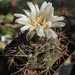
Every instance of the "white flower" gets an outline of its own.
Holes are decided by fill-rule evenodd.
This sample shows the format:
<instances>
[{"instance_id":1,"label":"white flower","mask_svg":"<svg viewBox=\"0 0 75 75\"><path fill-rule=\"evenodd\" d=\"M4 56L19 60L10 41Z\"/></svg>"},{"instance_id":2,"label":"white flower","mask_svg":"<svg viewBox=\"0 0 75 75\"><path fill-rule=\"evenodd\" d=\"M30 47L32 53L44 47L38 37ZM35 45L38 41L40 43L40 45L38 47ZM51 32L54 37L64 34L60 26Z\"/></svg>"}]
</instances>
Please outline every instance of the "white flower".
<instances>
[{"instance_id":1,"label":"white flower","mask_svg":"<svg viewBox=\"0 0 75 75\"><path fill-rule=\"evenodd\" d=\"M18 17L20 18L16 20L16 22L21 24L24 25L26 25L21 28L21 32L23 33L24 31L29 29L29 31L26 36L26 39L29 40L33 37L35 33L40 37L43 37L41 36L46 37L51 38L51 37L55 39L57 38L57 34L50 28L55 27L61 27L65 26L65 23L59 21L61 21L65 18L62 16L59 17L55 15L54 17L54 8L52 7L52 3L48 2L47 4L47 2L43 2L43 3L40 8L40 10L37 4L33 5L33 3L31 2L27 2L28 5L31 11L30 12L26 10L24 10L24 11L26 15L20 14L15 13L14 15L17 17Z\"/></svg>"}]
</instances>

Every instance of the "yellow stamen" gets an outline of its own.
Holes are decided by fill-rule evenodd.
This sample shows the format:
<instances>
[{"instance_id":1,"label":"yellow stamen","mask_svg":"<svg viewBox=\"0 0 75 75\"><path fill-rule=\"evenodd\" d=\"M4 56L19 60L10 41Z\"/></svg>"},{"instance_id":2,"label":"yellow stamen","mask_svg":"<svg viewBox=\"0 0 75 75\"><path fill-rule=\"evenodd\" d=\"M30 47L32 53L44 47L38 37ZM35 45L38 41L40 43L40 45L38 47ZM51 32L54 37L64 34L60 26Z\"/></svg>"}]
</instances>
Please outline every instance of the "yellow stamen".
<instances>
[{"instance_id":1,"label":"yellow stamen","mask_svg":"<svg viewBox=\"0 0 75 75\"><path fill-rule=\"evenodd\" d=\"M43 18L40 16L38 17L32 21L32 25L36 27L37 28L38 28L44 24L45 22L46 24L46 18Z\"/></svg>"}]
</instances>

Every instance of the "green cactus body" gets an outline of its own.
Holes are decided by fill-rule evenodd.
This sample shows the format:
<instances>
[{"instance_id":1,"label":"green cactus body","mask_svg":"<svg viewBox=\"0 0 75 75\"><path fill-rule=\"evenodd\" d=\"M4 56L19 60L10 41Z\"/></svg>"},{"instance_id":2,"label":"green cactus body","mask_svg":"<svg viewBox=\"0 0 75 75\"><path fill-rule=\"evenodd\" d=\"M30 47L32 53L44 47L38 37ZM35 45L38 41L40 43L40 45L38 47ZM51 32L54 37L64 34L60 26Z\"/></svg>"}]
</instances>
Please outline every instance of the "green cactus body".
<instances>
[{"instance_id":1,"label":"green cactus body","mask_svg":"<svg viewBox=\"0 0 75 75\"><path fill-rule=\"evenodd\" d=\"M31 41L30 41L26 44L24 46L24 44L20 46L21 49L18 53L18 55L24 55L27 57L18 57L20 61L21 61L25 64L27 65L28 63L28 68L31 69L46 69L48 67L52 67L53 65L60 56L60 52L59 52L58 48L60 44L60 42L57 38L56 40L54 39L50 39L45 38L41 39L35 42Z\"/></svg>"}]
</instances>

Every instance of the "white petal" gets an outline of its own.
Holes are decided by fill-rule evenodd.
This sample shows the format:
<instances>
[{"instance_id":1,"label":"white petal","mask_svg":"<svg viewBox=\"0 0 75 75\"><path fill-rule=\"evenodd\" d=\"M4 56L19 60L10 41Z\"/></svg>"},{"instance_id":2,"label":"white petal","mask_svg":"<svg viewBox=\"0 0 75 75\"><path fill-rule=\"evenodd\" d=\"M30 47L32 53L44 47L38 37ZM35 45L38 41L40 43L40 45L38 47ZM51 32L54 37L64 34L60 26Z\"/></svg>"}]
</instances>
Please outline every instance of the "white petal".
<instances>
[{"instance_id":1,"label":"white petal","mask_svg":"<svg viewBox=\"0 0 75 75\"><path fill-rule=\"evenodd\" d=\"M47 22L47 24L50 28L52 24L51 22Z\"/></svg>"},{"instance_id":2,"label":"white petal","mask_svg":"<svg viewBox=\"0 0 75 75\"><path fill-rule=\"evenodd\" d=\"M48 2L46 7L52 7L52 3Z\"/></svg>"},{"instance_id":3,"label":"white petal","mask_svg":"<svg viewBox=\"0 0 75 75\"><path fill-rule=\"evenodd\" d=\"M31 25L25 21L20 20L16 20L17 23L24 25Z\"/></svg>"},{"instance_id":4,"label":"white petal","mask_svg":"<svg viewBox=\"0 0 75 75\"><path fill-rule=\"evenodd\" d=\"M28 41L33 38L33 37L36 32L34 31L29 31L26 36L26 38Z\"/></svg>"},{"instance_id":5,"label":"white petal","mask_svg":"<svg viewBox=\"0 0 75 75\"><path fill-rule=\"evenodd\" d=\"M36 29L37 31L37 35L41 37L46 35L44 35L44 30L42 26L40 28Z\"/></svg>"},{"instance_id":6,"label":"white petal","mask_svg":"<svg viewBox=\"0 0 75 75\"><path fill-rule=\"evenodd\" d=\"M36 4L35 3L36 13L38 17L39 15L39 11L40 13L38 5Z\"/></svg>"},{"instance_id":7,"label":"white petal","mask_svg":"<svg viewBox=\"0 0 75 75\"><path fill-rule=\"evenodd\" d=\"M33 25L29 30L31 31L35 29L35 27Z\"/></svg>"},{"instance_id":8,"label":"white petal","mask_svg":"<svg viewBox=\"0 0 75 75\"><path fill-rule=\"evenodd\" d=\"M26 20L30 21L28 17L26 15L20 14L16 14L15 12L14 16L24 18L24 20Z\"/></svg>"},{"instance_id":9,"label":"white petal","mask_svg":"<svg viewBox=\"0 0 75 75\"><path fill-rule=\"evenodd\" d=\"M64 20L64 17L63 16L57 17L59 16L56 17L51 20L52 22Z\"/></svg>"},{"instance_id":10,"label":"white petal","mask_svg":"<svg viewBox=\"0 0 75 75\"><path fill-rule=\"evenodd\" d=\"M26 25L22 27L21 30L22 33L26 30L30 28L32 26Z\"/></svg>"},{"instance_id":11,"label":"white petal","mask_svg":"<svg viewBox=\"0 0 75 75\"><path fill-rule=\"evenodd\" d=\"M46 28L48 25L48 28L51 27L52 23L50 22L46 22L43 26L43 28Z\"/></svg>"},{"instance_id":12,"label":"white petal","mask_svg":"<svg viewBox=\"0 0 75 75\"><path fill-rule=\"evenodd\" d=\"M27 14L25 15L30 16L30 13L26 10L22 10Z\"/></svg>"},{"instance_id":13,"label":"white petal","mask_svg":"<svg viewBox=\"0 0 75 75\"><path fill-rule=\"evenodd\" d=\"M34 13L31 13L30 17L31 23L35 18L35 17Z\"/></svg>"},{"instance_id":14,"label":"white petal","mask_svg":"<svg viewBox=\"0 0 75 75\"><path fill-rule=\"evenodd\" d=\"M25 15L16 13L15 12L14 16L19 17L27 17Z\"/></svg>"},{"instance_id":15,"label":"white petal","mask_svg":"<svg viewBox=\"0 0 75 75\"><path fill-rule=\"evenodd\" d=\"M47 39L53 38L52 37L52 36L48 28L46 31L45 29L45 37L47 37Z\"/></svg>"},{"instance_id":16,"label":"white petal","mask_svg":"<svg viewBox=\"0 0 75 75\"><path fill-rule=\"evenodd\" d=\"M53 19L58 17L59 16L55 15L52 17Z\"/></svg>"},{"instance_id":17,"label":"white petal","mask_svg":"<svg viewBox=\"0 0 75 75\"><path fill-rule=\"evenodd\" d=\"M20 18L15 20L17 21L16 22L20 21L25 22L31 23L29 22L31 21L27 18Z\"/></svg>"},{"instance_id":18,"label":"white petal","mask_svg":"<svg viewBox=\"0 0 75 75\"><path fill-rule=\"evenodd\" d=\"M55 22L50 26L53 27L64 27L65 25L65 23L61 22Z\"/></svg>"},{"instance_id":19,"label":"white petal","mask_svg":"<svg viewBox=\"0 0 75 75\"><path fill-rule=\"evenodd\" d=\"M51 29L49 29L50 34L51 32L52 38L56 39L58 37L56 33Z\"/></svg>"},{"instance_id":20,"label":"white petal","mask_svg":"<svg viewBox=\"0 0 75 75\"><path fill-rule=\"evenodd\" d=\"M48 3L43 12L44 14L44 16L48 17L49 16L51 11L52 3L48 2Z\"/></svg>"},{"instance_id":21,"label":"white petal","mask_svg":"<svg viewBox=\"0 0 75 75\"><path fill-rule=\"evenodd\" d=\"M40 33L39 29L36 29L37 33L38 36L41 37L42 37L41 33Z\"/></svg>"},{"instance_id":22,"label":"white petal","mask_svg":"<svg viewBox=\"0 0 75 75\"><path fill-rule=\"evenodd\" d=\"M44 30L42 26L40 26L39 31L40 31L42 36L44 36Z\"/></svg>"},{"instance_id":23,"label":"white petal","mask_svg":"<svg viewBox=\"0 0 75 75\"><path fill-rule=\"evenodd\" d=\"M16 22L20 24L25 25L26 23L26 22L18 19L14 22Z\"/></svg>"},{"instance_id":24,"label":"white petal","mask_svg":"<svg viewBox=\"0 0 75 75\"><path fill-rule=\"evenodd\" d=\"M47 21L50 21L54 15L54 8L52 6L49 11L50 12L48 18L47 16Z\"/></svg>"},{"instance_id":25,"label":"white petal","mask_svg":"<svg viewBox=\"0 0 75 75\"><path fill-rule=\"evenodd\" d=\"M52 22L49 22L48 25L50 28L52 24Z\"/></svg>"},{"instance_id":26,"label":"white petal","mask_svg":"<svg viewBox=\"0 0 75 75\"><path fill-rule=\"evenodd\" d=\"M32 12L36 11L35 10L35 8L32 2L27 2L28 5Z\"/></svg>"},{"instance_id":27,"label":"white petal","mask_svg":"<svg viewBox=\"0 0 75 75\"><path fill-rule=\"evenodd\" d=\"M34 15L35 18L36 16L36 11L35 7L32 2L27 2L28 5L30 9Z\"/></svg>"},{"instance_id":28,"label":"white petal","mask_svg":"<svg viewBox=\"0 0 75 75\"><path fill-rule=\"evenodd\" d=\"M43 3L40 8L40 12L43 12L44 8L47 6L47 2L43 2Z\"/></svg>"}]
</instances>

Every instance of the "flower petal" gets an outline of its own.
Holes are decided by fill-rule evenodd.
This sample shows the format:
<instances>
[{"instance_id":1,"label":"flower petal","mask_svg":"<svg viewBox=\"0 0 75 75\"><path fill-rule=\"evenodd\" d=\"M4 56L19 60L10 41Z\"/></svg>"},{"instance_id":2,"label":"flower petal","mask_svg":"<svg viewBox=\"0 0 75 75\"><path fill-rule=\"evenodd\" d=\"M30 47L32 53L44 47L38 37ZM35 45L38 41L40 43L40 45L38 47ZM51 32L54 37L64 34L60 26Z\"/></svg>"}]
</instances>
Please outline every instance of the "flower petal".
<instances>
[{"instance_id":1,"label":"flower petal","mask_svg":"<svg viewBox=\"0 0 75 75\"><path fill-rule=\"evenodd\" d=\"M52 38L56 39L57 38L57 34L51 29L49 29L49 31L52 36Z\"/></svg>"},{"instance_id":2,"label":"flower petal","mask_svg":"<svg viewBox=\"0 0 75 75\"><path fill-rule=\"evenodd\" d=\"M38 5L36 4L35 3L36 13L38 17L39 15L39 11L40 13Z\"/></svg>"},{"instance_id":3,"label":"flower petal","mask_svg":"<svg viewBox=\"0 0 75 75\"><path fill-rule=\"evenodd\" d=\"M14 16L19 17L27 17L25 15L16 13L15 12Z\"/></svg>"},{"instance_id":4,"label":"flower petal","mask_svg":"<svg viewBox=\"0 0 75 75\"><path fill-rule=\"evenodd\" d=\"M35 29L35 27L34 26L30 27L29 31L30 30L31 31Z\"/></svg>"},{"instance_id":5,"label":"flower petal","mask_svg":"<svg viewBox=\"0 0 75 75\"><path fill-rule=\"evenodd\" d=\"M43 12L45 17L48 17L50 14L52 6L52 3L48 2L48 3Z\"/></svg>"},{"instance_id":6,"label":"flower petal","mask_svg":"<svg viewBox=\"0 0 75 75\"><path fill-rule=\"evenodd\" d=\"M44 30L42 26L40 28L36 29L37 31L37 35L41 37L46 35L44 35Z\"/></svg>"},{"instance_id":7,"label":"flower petal","mask_svg":"<svg viewBox=\"0 0 75 75\"><path fill-rule=\"evenodd\" d=\"M46 25L50 27L51 27L52 23L51 22L47 22Z\"/></svg>"},{"instance_id":8,"label":"flower petal","mask_svg":"<svg viewBox=\"0 0 75 75\"><path fill-rule=\"evenodd\" d=\"M33 13L35 18L36 16L36 11L35 7L32 2L27 2L27 3L29 7L32 12L32 15Z\"/></svg>"},{"instance_id":9,"label":"flower petal","mask_svg":"<svg viewBox=\"0 0 75 75\"><path fill-rule=\"evenodd\" d=\"M27 14L25 15L30 16L30 13L26 10L22 10Z\"/></svg>"},{"instance_id":10,"label":"flower petal","mask_svg":"<svg viewBox=\"0 0 75 75\"><path fill-rule=\"evenodd\" d=\"M16 14L15 12L14 16L18 17L22 17L18 19L20 19L23 20L21 19L28 21L30 21L28 17L26 15L20 14Z\"/></svg>"},{"instance_id":11,"label":"flower petal","mask_svg":"<svg viewBox=\"0 0 75 75\"><path fill-rule=\"evenodd\" d=\"M34 31L29 31L26 36L26 38L28 41L33 38L33 37L36 32Z\"/></svg>"},{"instance_id":12,"label":"flower petal","mask_svg":"<svg viewBox=\"0 0 75 75\"><path fill-rule=\"evenodd\" d=\"M65 23L61 22L55 22L50 26L53 27L64 27L65 25Z\"/></svg>"},{"instance_id":13,"label":"flower petal","mask_svg":"<svg viewBox=\"0 0 75 75\"><path fill-rule=\"evenodd\" d=\"M30 20L26 18L20 18L15 20L17 21L15 22L20 22L18 21L22 22L26 22L30 23Z\"/></svg>"},{"instance_id":14,"label":"flower petal","mask_svg":"<svg viewBox=\"0 0 75 75\"><path fill-rule=\"evenodd\" d=\"M22 25L30 25L29 22L18 20L16 20L16 22Z\"/></svg>"},{"instance_id":15,"label":"flower petal","mask_svg":"<svg viewBox=\"0 0 75 75\"><path fill-rule=\"evenodd\" d=\"M22 27L21 30L22 33L26 30L30 28L32 26L28 25L26 25Z\"/></svg>"},{"instance_id":16,"label":"flower petal","mask_svg":"<svg viewBox=\"0 0 75 75\"><path fill-rule=\"evenodd\" d=\"M43 2L43 3L40 8L40 13L44 11L44 9L47 5L47 2Z\"/></svg>"},{"instance_id":17,"label":"flower petal","mask_svg":"<svg viewBox=\"0 0 75 75\"><path fill-rule=\"evenodd\" d=\"M32 12L35 12L35 7L32 2L27 2L28 5Z\"/></svg>"},{"instance_id":18,"label":"flower petal","mask_svg":"<svg viewBox=\"0 0 75 75\"><path fill-rule=\"evenodd\" d=\"M57 17L59 16L56 17L51 20L52 22L64 20L64 17L63 16Z\"/></svg>"},{"instance_id":19,"label":"flower petal","mask_svg":"<svg viewBox=\"0 0 75 75\"><path fill-rule=\"evenodd\" d=\"M43 26L44 29L49 29L51 27L52 23L50 22L46 22Z\"/></svg>"},{"instance_id":20,"label":"flower petal","mask_svg":"<svg viewBox=\"0 0 75 75\"><path fill-rule=\"evenodd\" d=\"M42 37L41 33L40 33L39 29L36 29L37 33L38 36L41 37Z\"/></svg>"},{"instance_id":21,"label":"flower petal","mask_svg":"<svg viewBox=\"0 0 75 75\"><path fill-rule=\"evenodd\" d=\"M51 21L51 20L54 15L54 8L52 6L49 11L49 16L47 17L47 21Z\"/></svg>"},{"instance_id":22,"label":"flower petal","mask_svg":"<svg viewBox=\"0 0 75 75\"><path fill-rule=\"evenodd\" d=\"M40 31L42 36L44 36L44 30L42 26L40 26L39 31Z\"/></svg>"}]
</instances>

